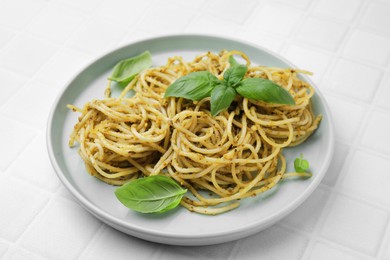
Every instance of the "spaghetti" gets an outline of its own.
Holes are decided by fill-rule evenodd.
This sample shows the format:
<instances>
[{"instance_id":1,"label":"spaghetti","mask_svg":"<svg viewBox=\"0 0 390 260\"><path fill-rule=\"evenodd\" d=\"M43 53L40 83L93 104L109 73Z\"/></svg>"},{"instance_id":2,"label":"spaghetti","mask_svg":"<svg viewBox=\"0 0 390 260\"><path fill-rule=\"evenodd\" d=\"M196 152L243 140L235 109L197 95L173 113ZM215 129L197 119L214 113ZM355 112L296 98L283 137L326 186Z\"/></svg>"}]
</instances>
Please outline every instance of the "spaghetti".
<instances>
[{"instance_id":1,"label":"spaghetti","mask_svg":"<svg viewBox=\"0 0 390 260\"><path fill-rule=\"evenodd\" d=\"M164 174L174 179L193 194L182 199L181 205L191 211L206 214L218 214L236 208L239 204L238 199L254 196L272 188L284 178L292 176L308 176L308 173L286 173L286 161L282 153L283 148L297 145L305 141L317 128L322 116L314 116L310 100L314 93L312 86L298 78L298 73L310 74L306 71L291 69L273 68L262 66L250 66L250 60L244 53L237 51L222 51L218 54L209 52L196 57L193 61L187 62L178 56L169 58L166 65L145 70L132 80L118 97L110 97L110 81L106 90L104 99L89 101L82 109L69 104L72 110L80 112L81 116L71 135L69 145L73 147L75 141L80 144L79 151L89 173L107 183L115 185L120 185L142 176ZM172 97L164 98L165 89L178 78L191 72L207 70L220 79L229 67L228 57L232 55L239 55L246 61L248 68L245 78L263 78L271 80L288 90L295 101L295 105L284 105L267 103L237 96L229 108L214 117L210 114L210 98L195 101ZM126 93L135 90L135 95L129 98Z\"/></svg>"}]
</instances>

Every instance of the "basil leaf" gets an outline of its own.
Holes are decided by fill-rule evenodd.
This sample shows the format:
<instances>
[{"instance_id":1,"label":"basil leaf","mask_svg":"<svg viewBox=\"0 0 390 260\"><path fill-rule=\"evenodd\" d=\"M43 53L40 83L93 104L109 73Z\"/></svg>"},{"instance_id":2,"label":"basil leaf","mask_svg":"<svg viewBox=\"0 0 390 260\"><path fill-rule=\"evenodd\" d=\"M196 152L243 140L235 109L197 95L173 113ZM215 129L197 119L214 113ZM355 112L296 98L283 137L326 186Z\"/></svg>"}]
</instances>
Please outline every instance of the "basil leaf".
<instances>
[{"instance_id":1,"label":"basil leaf","mask_svg":"<svg viewBox=\"0 0 390 260\"><path fill-rule=\"evenodd\" d=\"M283 88L272 81L266 79L258 78L248 78L241 81L239 85L237 86L236 90L241 96L252 99L259 100L271 103L282 104L294 105L295 101L289 92Z\"/></svg>"},{"instance_id":2,"label":"basil leaf","mask_svg":"<svg viewBox=\"0 0 390 260\"><path fill-rule=\"evenodd\" d=\"M182 188L179 184L169 177L160 175L138 179L125 184L115 190L115 194L119 201L127 207L136 211L144 213L163 212L175 208L180 202L184 194L187 190Z\"/></svg>"},{"instance_id":3,"label":"basil leaf","mask_svg":"<svg viewBox=\"0 0 390 260\"><path fill-rule=\"evenodd\" d=\"M232 55L230 56L229 57L229 62L232 67L235 66L241 65L234 59L233 55Z\"/></svg>"},{"instance_id":4,"label":"basil leaf","mask_svg":"<svg viewBox=\"0 0 390 260\"><path fill-rule=\"evenodd\" d=\"M178 79L168 87L165 93L164 97L182 97L187 99L196 100L200 100L206 97L209 97L211 92L214 87L221 82L212 74L208 71L199 71L197 72L193 72L189 74Z\"/></svg>"},{"instance_id":5,"label":"basil leaf","mask_svg":"<svg viewBox=\"0 0 390 260\"><path fill-rule=\"evenodd\" d=\"M216 86L211 93L211 101L210 99L211 107L211 112L212 116L216 116L218 114L222 111L228 108L234 99L237 93L233 87L221 84L221 85Z\"/></svg>"},{"instance_id":6,"label":"basil leaf","mask_svg":"<svg viewBox=\"0 0 390 260\"><path fill-rule=\"evenodd\" d=\"M295 171L300 173L305 172L309 169L309 162L303 158L303 154L301 154L300 157L295 159L294 164Z\"/></svg>"},{"instance_id":7,"label":"basil leaf","mask_svg":"<svg viewBox=\"0 0 390 260\"><path fill-rule=\"evenodd\" d=\"M110 80L115 81L119 83L127 83L131 81L137 74L144 70L148 68L152 65L152 61L151 54L147 51L139 55L123 60L116 64L111 74L108 78Z\"/></svg>"},{"instance_id":8,"label":"basil leaf","mask_svg":"<svg viewBox=\"0 0 390 260\"><path fill-rule=\"evenodd\" d=\"M248 69L245 65L234 65L236 66L232 66L227 69L224 74L224 79L227 83L228 86L234 87L242 80L246 73Z\"/></svg>"}]
</instances>

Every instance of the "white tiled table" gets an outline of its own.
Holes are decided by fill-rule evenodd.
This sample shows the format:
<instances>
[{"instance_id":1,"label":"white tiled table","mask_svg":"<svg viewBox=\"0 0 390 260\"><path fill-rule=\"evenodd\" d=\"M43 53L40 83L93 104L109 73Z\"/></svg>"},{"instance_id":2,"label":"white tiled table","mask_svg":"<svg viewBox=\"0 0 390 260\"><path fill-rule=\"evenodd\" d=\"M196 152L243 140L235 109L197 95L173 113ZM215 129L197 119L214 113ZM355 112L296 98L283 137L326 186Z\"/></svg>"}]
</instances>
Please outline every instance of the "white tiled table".
<instances>
[{"instance_id":1,"label":"white tiled table","mask_svg":"<svg viewBox=\"0 0 390 260\"><path fill-rule=\"evenodd\" d=\"M192 1L122 0L0 0L0 251L0 258L9 259L200 259L204 258L237 259L390 259L390 12L390 2L383 0L280 0L274 1L240 0ZM333 113L336 129L336 146L335 157L327 174L320 186L304 204L282 221L261 233L238 241L207 247L182 247L166 246L143 241L123 234L101 223L81 208L59 182L49 161L45 142L46 120L53 101L65 82L84 65L110 49L141 38L174 33L202 33L232 36L254 42L282 54L300 67L315 72L313 78L326 98Z\"/></svg>"}]
</instances>

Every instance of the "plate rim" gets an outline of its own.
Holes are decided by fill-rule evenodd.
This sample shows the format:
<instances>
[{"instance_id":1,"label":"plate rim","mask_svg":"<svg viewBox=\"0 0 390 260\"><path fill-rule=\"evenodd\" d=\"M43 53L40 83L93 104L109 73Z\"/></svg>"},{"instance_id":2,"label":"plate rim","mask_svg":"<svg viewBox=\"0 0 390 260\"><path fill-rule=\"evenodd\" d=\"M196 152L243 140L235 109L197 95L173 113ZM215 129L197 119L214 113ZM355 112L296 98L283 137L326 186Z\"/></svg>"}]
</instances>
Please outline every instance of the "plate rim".
<instances>
[{"instance_id":1,"label":"plate rim","mask_svg":"<svg viewBox=\"0 0 390 260\"><path fill-rule=\"evenodd\" d=\"M132 45L150 41L157 41L162 39L187 37L212 38L218 40L226 40L246 45L258 49L275 57L293 68L297 66L279 54L260 45L238 38L229 36L219 35L184 33L179 34L169 34L153 37L153 36L136 40L111 48L84 65L73 74L65 83L57 95L54 101L49 114L46 127L46 145L50 160L57 176L65 187L72 195L76 200L76 202L93 215L105 223L112 226L118 230L117 226L150 236L156 236L161 238L178 239L198 239L202 238L209 239L227 236L236 233L248 232L257 233L261 227L269 223L274 224L294 210L306 200L319 185L326 173L333 158L335 142L334 125L330 109L324 97L314 82L305 75L302 75L305 81L312 85L322 104L326 114L329 127L329 139L327 152L324 156L325 162L317 172L323 173L311 182L311 184L297 197L286 206L281 208L260 221L256 221L239 227L226 230L217 231L209 235L199 234L188 234L158 231L151 228L147 228L138 226L117 218L89 202L81 193L77 191L65 176L57 161L54 151L53 144L51 138L53 133L52 128L54 116L60 100L70 85L78 76L95 63L113 53ZM153 240L156 242L164 243L163 241ZM215 244L216 243L206 243L202 245ZM168 243L171 244L184 244L182 243ZM130 233L120 230L121 231L130 234ZM111 224L106 221L112 222Z\"/></svg>"}]
</instances>

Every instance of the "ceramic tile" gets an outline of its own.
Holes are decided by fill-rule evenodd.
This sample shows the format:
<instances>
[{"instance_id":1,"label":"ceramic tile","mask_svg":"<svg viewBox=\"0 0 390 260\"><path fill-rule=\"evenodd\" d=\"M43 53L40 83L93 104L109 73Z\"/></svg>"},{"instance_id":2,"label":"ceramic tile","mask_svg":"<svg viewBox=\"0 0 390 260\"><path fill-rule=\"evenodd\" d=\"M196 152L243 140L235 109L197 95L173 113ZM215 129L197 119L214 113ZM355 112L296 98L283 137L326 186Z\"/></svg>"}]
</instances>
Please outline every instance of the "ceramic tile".
<instances>
[{"instance_id":1,"label":"ceramic tile","mask_svg":"<svg viewBox=\"0 0 390 260\"><path fill-rule=\"evenodd\" d=\"M240 240L232 255L232 259L244 257L247 259L258 259L260 253L263 259L301 259L303 252L308 240L304 237L279 226L273 226L251 237Z\"/></svg>"},{"instance_id":2,"label":"ceramic tile","mask_svg":"<svg viewBox=\"0 0 390 260\"><path fill-rule=\"evenodd\" d=\"M13 28L20 29L29 24L30 20L37 15L42 8L48 4L48 0L37 0L33 1L27 0L10 0L6 1L2 1L0 4L0 24L7 27Z\"/></svg>"},{"instance_id":3,"label":"ceramic tile","mask_svg":"<svg viewBox=\"0 0 390 260\"><path fill-rule=\"evenodd\" d=\"M160 256L159 259L164 260L171 260L194 259L230 259L231 254L234 247L237 242L231 242L227 243L219 244L216 245L196 247L174 246L163 247L159 253Z\"/></svg>"},{"instance_id":4,"label":"ceramic tile","mask_svg":"<svg viewBox=\"0 0 390 260\"><path fill-rule=\"evenodd\" d=\"M312 1L310 0L297 0L293 1L289 0L268 0L268 2L278 2L283 4L286 5L296 8L302 9L306 9Z\"/></svg>"},{"instance_id":5,"label":"ceramic tile","mask_svg":"<svg viewBox=\"0 0 390 260\"><path fill-rule=\"evenodd\" d=\"M6 260L21 260L25 259L32 260L44 260L45 258L32 253L25 250L21 248L13 248L10 250L5 254L3 259Z\"/></svg>"},{"instance_id":6,"label":"ceramic tile","mask_svg":"<svg viewBox=\"0 0 390 260\"><path fill-rule=\"evenodd\" d=\"M148 15L141 18L137 29L139 28L155 35L160 35L175 34L185 32L184 28L185 29L195 17L195 12L187 8L179 6L174 3L167 2L163 5L158 6L153 4L148 10ZM150 19L151 16L154 19Z\"/></svg>"},{"instance_id":7,"label":"ceramic tile","mask_svg":"<svg viewBox=\"0 0 390 260\"><path fill-rule=\"evenodd\" d=\"M47 195L36 189L22 182L14 180L10 178L2 178L0 181L0 205L3 205L0 208L0 237L7 239L14 242L26 229L41 210L46 204L48 200Z\"/></svg>"},{"instance_id":8,"label":"ceramic tile","mask_svg":"<svg viewBox=\"0 0 390 260\"><path fill-rule=\"evenodd\" d=\"M346 0L342 1L332 0L318 0L315 5L313 9L314 12L321 14L326 15L333 18L338 19L349 21L351 21L356 15L362 3L362 0Z\"/></svg>"},{"instance_id":9,"label":"ceramic tile","mask_svg":"<svg viewBox=\"0 0 390 260\"><path fill-rule=\"evenodd\" d=\"M387 78L384 82L381 87L378 91L374 103L388 110L390 110L390 103L388 98L390 95L390 74L387 74Z\"/></svg>"},{"instance_id":10,"label":"ceramic tile","mask_svg":"<svg viewBox=\"0 0 390 260\"><path fill-rule=\"evenodd\" d=\"M211 1L207 8L207 12L213 15L213 16L220 17L227 20L240 24L244 23L246 19L250 16L253 10L256 6L258 1L252 0L243 1L238 5L236 0L214 0L216 1Z\"/></svg>"},{"instance_id":11,"label":"ceramic tile","mask_svg":"<svg viewBox=\"0 0 390 260\"><path fill-rule=\"evenodd\" d=\"M311 232L313 231L316 224L322 213L324 207L328 199L328 191L319 187L318 189L313 192L307 200L294 211L281 221L286 225L293 227L297 229L306 231Z\"/></svg>"},{"instance_id":12,"label":"ceramic tile","mask_svg":"<svg viewBox=\"0 0 390 260\"><path fill-rule=\"evenodd\" d=\"M334 124L335 133L336 139L345 141L349 143L353 140L360 128L363 122L366 111L366 107L358 104L347 101L342 98L328 95L324 95L331 111ZM348 118L348 123L345 122L345 118Z\"/></svg>"},{"instance_id":13,"label":"ceramic tile","mask_svg":"<svg viewBox=\"0 0 390 260\"><path fill-rule=\"evenodd\" d=\"M338 48L345 35L347 31L347 25L330 20L309 16L305 21L297 35L298 40L327 50L334 51Z\"/></svg>"},{"instance_id":14,"label":"ceramic tile","mask_svg":"<svg viewBox=\"0 0 390 260\"><path fill-rule=\"evenodd\" d=\"M364 15L363 16L361 20L360 18L360 24L371 29L375 31L379 31L385 33L390 34L389 20L390 14L390 5L388 2L382 1L370 1L365 9Z\"/></svg>"},{"instance_id":15,"label":"ceramic tile","mask_svg":"<svg viewBox=\"0 0 390 260\"><path fill-rule=\"evenodd\" d=\"M382 205L390 206L390 191L387 186L390 185L390 180L388 170L390 167L390 163L388 160L366 152L359 150L354 155L349 163L349 167L346 171L345 176L340 185L342 189L347 191L352 194L357 194Z\"/></svg>"},{"instance_id":16,"label":"ceramic tile","mask_svg":"<svg viewBox=\"0 0 390 260\"><path fill-rule=\"evenodd\" d=\"M128 33L127 33L123 39L122 39L120 43L124 45L150 38L152 37L152 35L148 33L141 31L143 32L137 31L132 31Z\"/></svg>"},{"instance_id":17,"label":"ceramic tile","mask_svg":"<svg viewBox=\"0 0 390 260\"><path fill-rule=\"evenodd\" d=\"M20 242L23 247L32 252L40 255L46 258L53 259L74 259L79 256L94 235L101 224L98 220L88 213L78 205L72 202L61 199L57 199L51 203L38 217L35 224L25 233Z\"/></svg>"},{"instance_id":18,"label":"ceramic tile","mask_svg":"<svg viewBox=\"0 0 390 260\"><path fill-rule=\"evenodd\" d=\"M0 29L0 49L8 43L16 34L16 33L10 30L5 29L1 28Z\"/></svg>"},{"instance_id":19,"label":"ceramic tile","mask_svg":"<svg viewBox=\"0 0 390 260\"><path fill-rule=\"evenodd\" d=\"M319 83L325 74L326 70L329 66L329 64L332 58L332 54L320 52L314 49L295 44L290 46L285 53L286 58L290 60L293 64L297 65L299 69L307 70L313 73L313 76L309 76L311 77L315 83Z\"/></svg>"},{"instance_id":20,"label":"ceramic tile","mask_svg":"<svg viewBox=\"0 0 390 260\"><path fill-rule=\"evenodd\" d=\"M1 85L6 87L1 87L0 103L0 107L13 95L19 90L21 89L26 80L26 78L20 75L4 70L0 69L0 73Z\"/></svg>"},{"instance_id":21,"label":"ceramic tile","mask_svg":"<svg viewBox=\"0 0 390 260\"><path fill-rule=\"evenodd\" d=\"M360 61L365 61L382 66L384 66L389 62L390 54L390 38L384 37L374 33L368 32L361 30L355 30L350 37L347 42L344 48L343 52L346 56L354 58Z\"/></svg>"},{"instance_id":22,"label":"ceramic tile","mask_svg":"<svg viewBox=\"0 0 390 260\"><path fill-rule=\"evenodd\" d=\"M0 257L4 257L3 256L6 252L8 249L8 244L4 243L6 242L0 241Z\"/></svg>"},{"instance_id":23,"label":"ceramic tile","mask_svg":"<svg viewBox=\"0 0 390 260\"><path fill-rule=\"evenodd\" d=\"M321 233L325 238L360 252L370 255L375 255L378 249L381 237L382 237L384 232L383 228L386 224L389 218L389 213L381 209L369 205L352 198L340 195L339 195L329 204L329 208L326 211L327 217L322 227Z\"/></svg>"},{"instance_id":24,"label":"ceramic tile","mask_svg":"<svg viewBox=\"0 0 390 260\"><path fill-rule=\"evenodd\" d=\"M375 110L370 117L367 123L367 127L363 135L361 142L365 147L369 147L376 150L384 153L390 156L390 142L389 138L385 138L388 134L390 130L390 112L379 111Z\"/></svg>"},{"instance_id":25,"label":"ceramic tile","mask_svg":"<svg viewBox=\"0 0 390 260\"><path fill-rule=\"evenodd\" d=\"M81 0L83 1L77 0L61 0L62 3L71 7L77 9L81 11L87 12L89 13L95 10L103 1L104 0Z\"/></svg>"},{"instance_id":26,"label":"ceramic tile","mask_svg":"<svg viewBox=\"0 0 390 260\"><path fill-rule=\"evenodd\" d=\"M346 96L347 97L355 98L359 100L369 102L373 97L378 85L379 85L383 74L380 70L369 66L346 59L339 59L333 70L329 76L329 80L328 83L331 89L336 92Z\"/></svg>"},{"instance_id":27,"label":"ceramic tile","mask_svg":"<svg viewBox=\"0 0 390 260\"><path fill-rule=\"evenodd\" d=\"M79 51L95 55L102 55L116 47L122 38L126 35L128 28L125 24L119 24L103 19L94 19L89 24L82 28L76 33L72 37L72 38L68 44L71 48L75 48Z\"/></svg>"},{"instance_id":28,"label":"ceramic tile","mask_svg":"<svg viewBox=\"0 0 390 260\"><path fill-rule=\"evenodd\" d=\"M285 5L274 3L267 3L259 9L252 13L250 20L246 24L253 29L259 28L259 31L262 31L266 33L269 33L283 37L286 37L292 34L292 33L300 21L302 17L303 13L299 9L291 8Z\"/></svg>"},{"instance_id":29,"label":"ceramic tile","mask_svg":"<svg viewBox=\"0 0 390 260\"><path fill-rule=\"evenodd\" d=\"M204 14L206 15L202 15L186 27L184 31L187 33L191 33L200 34L204 33L209 34L230 36L234 36L236 33L240 28L239 26L231 22L227 21L222 21L209 14Z\"/></svg>"},{"instance_id":30,"label":"ceramic tile","mask_svg":"<svg viewBox=\"0 0 390 260\"><path fill-rule=\"evenodd\" d=\"M85 250L79 259L93 259L97 260L112 259L118 259L116 260L133 258L142 259L151 259L160 245L153 243L149 242L145 242L137 238L127 235L116 230L108 226L104 225L103 230L98 236L97 238L93 240L86 251Z\"/></svg>"},{"instance_id":31,"label":"ceramic tile","mask_svg":"<svg viewBox=\"0 0 390 260\"><path fill-rule=\"evenodd\" d=\"M387 231L385 237L383 241L382 246L384 250L383 251L383 258L387 260L390 259L390 245L389 247L390 241L390 222L387 227Z\"/></svg>"},{"instance_id":32,"label":"ceramic tile","mask_svg":"<svg viewBox=\"0 0 390 260\"><path fill-rule=\"evenodd\" d=\"M85 18L82 12L70 8L64 5L51 5L44 9L41 13L28 28L28 30L30 33L56 43L62 43L78 28Z\"/></svg>"},{"instance_id":33,"label":"ceramic tile","mask_svg":"<svg viewBox=\"0 0 390 260\"><path fill-rule=\"evenodd\" d=\"M150 5L155 1L151 0L133 1L124 0L105 0L99 4L94 12L96 16L106 19L111 22L115 25L125 26L126 28L130 27L134 27L140 24L140 20L144 17L156 21L160 21L155 19L152 14L148 13L144 15L147 10L148 10ZM166 4L164 0L164 4L160 5L156 5L156 8ZM110 35L109 31L105 36L109 36Z\"/></svg>"},{"instance_id":34,"label":"ceramic tile","mask_svg":"<svg viewBox=\"0 0 390 260\"><path fill-rule=\"evenodd\" d=\"M312 251L308 259L325 260L332 259L337 260L335 259L342 260L358 260L369 259L367 258L363 258L360 256L351 254L350 252L336 247L323 242L316 242L313 247Z\"/></svg>"},{"instance_id":35,"label":"ceramic tile","mask_svg":"<svg viewBox=\"0 0 390 260\"><path fill-rule=\"evenodd\" d=\"M277 53L280 53L282 48L285 43L285 41L268 34L261 32L260 32L256 29L251 28L247 28L244 30L240 30L238 31L239 35L240 38L250 42L254 44L268 49Z\"/></svg>"},{"instance_id":36,"label":"ceramic tile","mask_svg":"<svg viewBox=\"0 0 390 260\"><path fill-rule=\"evenodd\" d=\"M331 164L330 165L327 172L322 181L322 183L330 186L334 186L339 177L344 175L344 172L342 172L343 166L346 160L349 151L349 147L347 145L337 142L336 142L335 146L334 153Z\"/></svg>"},{"instance_id":37,"label":"ceramic tile","mask_svg":"<svg viewBox=\"0 0 390 260\"><path fill-rule=\"evenodd\" d=\"M32 37L29 35L23 34L17 36L11 40L7 46L0 55L0 68L9 69L15 72L24 74L30 76L34 75L48 60L52 56L56 50L56 47L41 40Z\"/></svg>"},{"instance_id":38,"label":"ceramic tile","mask_svg":"<svg viewBox=\"0 0 390 260\"><path fill-rule=\"evenodd\" d=\"M37 74L37 78L44 82L56 87L62 88L68 81L84 67L93 60L93 56L82 52L68 49L60 49L52 58Z\"/></svg>"},{"instance_id":39,"label":"ceramic tile","mask_svg":"<svg viewBox=\"0 0 390 260\"><path fill-rule=\"evenodd\" d=\"M206 5L207 1L207 0L190 1L174 0L170 0L170 1L179 5L187 7L193 9L199 9Z\"/></svg>"},{"instance_id":40,"label":"ceramic tile","mask_svg":"<svg viewBox=\"0 0 390 260\"><path fill-rule=\"evenodd\" d=\"M58 87L52 85L47 83L43 83L38 80L34 80L29 82L25 84L21 90L13 96L11 98L2 108L1 114L5 115L9 117L24 123L32 127L41 129L45 129L49 113L54 101L62 86ZM45 98L42 98L42 93L45 93ZM20 106L21 103L24 106ZM25 114L28 113L28 116ZM63 82L60 84L64 84Z\"/></svg>"},{"instance_id":41,"label":"ceramic tile","mask_svg":"<svg viewBox=\"0 0 390 260\"><path fill-rule=\"evenodd\" d=\"M0 136L2 136L2 142L0 148L0 170L5 171L7 168L17 157L24 149L34 138L37 134L35 130L23 124L0 115L0 121L2 125L0 128Z\"/></svg>"},{"instance_id":42,"label":"ceramic tile","mask_svg":"<svg viewBox=\"0 0 390 260\"><path fill-rule=\"evenodd\" d=\"M50 162L46 146L46 140L44 134L40 134L32 143L28 145L18 158L16 162L12 164L7 172L7 175L26 181L36 186L44 189L50 192L55 192L58 188L60 184L58 179ZM31 172L31 169L34 169L34 172Z\"/></svg>"}]
</instances>

